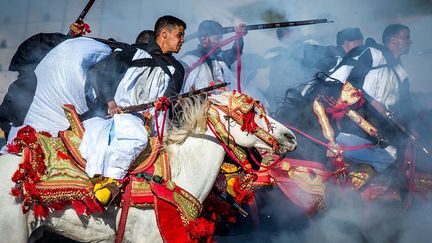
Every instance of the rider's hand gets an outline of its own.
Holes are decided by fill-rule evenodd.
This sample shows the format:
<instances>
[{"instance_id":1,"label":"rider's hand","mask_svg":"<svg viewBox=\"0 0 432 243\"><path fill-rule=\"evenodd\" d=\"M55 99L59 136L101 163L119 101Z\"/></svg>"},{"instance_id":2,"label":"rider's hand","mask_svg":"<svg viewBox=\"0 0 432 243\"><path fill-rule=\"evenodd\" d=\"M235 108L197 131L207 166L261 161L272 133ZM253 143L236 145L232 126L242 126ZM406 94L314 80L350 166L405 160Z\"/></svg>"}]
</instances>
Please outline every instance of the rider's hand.
<instances>
[{"instance_id":1,"label":"rider's hand","mask_svg":"<svg viewBox=\"0 0 432 243\"><path fill-rule=\"evenodd\" d=\"M71 24L70 27L69 27L72 32L72 35L75 36L81 36L82 34L82 24L80 24L75 22Z\"/></svg>"},{"instance_id":2,"label":"rider's hand","mask_svg":"<svg viewBox=\"0 0 432 243\"><path fill-rule=\"evenodd\" d=\"M115 101L110 101L107 103L108 107L108 113L111 118L112 116L113 118L114 114L121 114L122 112L122 111L121 107L118 106Z\"/></svg>"},{"instance_id":3,"label":"rider's hand","mask_svg":"<svg viewBox=\"0 0 432 243\"><path fill-rule=\"evenodd\" d=\"M235 33L238 34L243 33L245 36L248 32L246 28L246 25L243 23L238 24L240 25L235 26Z\"/></svg>"},{"instance_id":4,"label":"rider's hand","mask_svg":"<svg viewBox=\"0 0 432 243\"><path fill-rule=\"evenodd\" d=\"M91 32L90 27L87 23L84 22L82 18L80 18L75 22L73 23L69 26L72 36L78 36L76 37L82 36L86 34Z\"/></svg>"},{"instance_id":5,"label":"rider's hand","mask_svg":"<svg viewBox=\"0 0 432 243\"><path fill-rule=\"evenodd\" d=\"M388 140L387 140L383 137L378 134L376 135L375 136L376 140L377 140L376 144L381 148L386 148L390 144Z\"/></svg>"}]
</instances>

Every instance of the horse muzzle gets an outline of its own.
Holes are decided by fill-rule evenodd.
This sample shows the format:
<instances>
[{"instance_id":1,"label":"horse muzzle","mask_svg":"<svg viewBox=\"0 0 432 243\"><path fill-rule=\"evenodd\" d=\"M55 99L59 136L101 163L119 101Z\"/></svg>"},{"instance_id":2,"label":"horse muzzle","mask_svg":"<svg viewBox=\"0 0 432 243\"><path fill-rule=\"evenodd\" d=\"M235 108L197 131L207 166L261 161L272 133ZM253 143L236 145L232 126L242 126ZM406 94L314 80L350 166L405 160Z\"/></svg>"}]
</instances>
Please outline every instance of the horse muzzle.
<instances>
[{"instance_id":1,"label":"horse muzzle","mask_svg":"<svg viewBox=\"0 0 432 243\"><path fill-rule=\"evenodd\" d=\"M278 148L275 152L277 155L284 156L289 152L290 152L294 151L297 147L297 142L296 138L294 134L290 132L282 134L282 135L280 139L278 139Z\"/></svg>"}]
</instances>

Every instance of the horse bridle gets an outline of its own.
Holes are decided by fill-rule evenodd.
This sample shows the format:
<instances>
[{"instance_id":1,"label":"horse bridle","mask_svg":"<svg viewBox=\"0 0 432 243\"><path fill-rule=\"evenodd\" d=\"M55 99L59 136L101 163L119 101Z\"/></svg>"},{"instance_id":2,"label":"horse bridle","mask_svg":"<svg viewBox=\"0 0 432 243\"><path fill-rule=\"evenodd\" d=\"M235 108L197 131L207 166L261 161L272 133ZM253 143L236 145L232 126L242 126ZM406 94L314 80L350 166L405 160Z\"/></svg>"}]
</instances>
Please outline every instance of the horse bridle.
<instances>
[{"instance_id":1,"label":"horse bridle","mask_svg":"<svg viewBox=\"0 0 432 243\"><path fill-rule=\"evenodd\" d=\"M218 110L223 112L226 120L232 119L242 126L242 130L253 134L261 140L272 147L275 152L279 149L278 143L274 136L270 133L273 129L268 119L267 119L264 107L257 101L245 94L239 93L234 91L229 100L228 105L222 105L214 103L209 107L207 120L210 128L223 145L234 155L243 167L247 162L247 156L245 151L237 145L234 138L229 131L229 125L227 129L221 120ZM259 117L265 121L268 131L266 131L257 125L254 120L255 114L255 108L259 113Z\"/></svg>"}]
</instances>

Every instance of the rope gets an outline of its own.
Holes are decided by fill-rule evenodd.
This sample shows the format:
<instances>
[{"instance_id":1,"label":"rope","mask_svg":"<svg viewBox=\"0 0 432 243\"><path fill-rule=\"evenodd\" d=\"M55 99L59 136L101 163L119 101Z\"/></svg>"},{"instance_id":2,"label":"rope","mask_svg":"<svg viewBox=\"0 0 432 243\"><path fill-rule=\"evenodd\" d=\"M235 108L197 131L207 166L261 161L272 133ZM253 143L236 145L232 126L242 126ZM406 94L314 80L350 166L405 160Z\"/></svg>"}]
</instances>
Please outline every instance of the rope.
<instances>
[{"instance_id":1,"label":"rope","mask_svg":"<svg viewBox=\"0 0 432 243\"><path fill-rule=\"evenodd\" d=\"M164 131L166 120L167 115L168 111L168 107L171 105L168 99L164 96L163 96L156 101L155 102L155 110L154 108L155 114L154 114L156 125L156 131L160 144L162 143ZM163 121L162 122L162 127L160 131L158 120L158 113L159 111L163 111L164 113Z\"/></svg>"},{"instance_id":2,"label":"rope","mask_svg":"<svg viewBox=\"0 0 432 243\"><path fill-rule=\"evenodd\" d=\"M184 80L186 80L191 72L197 67L203 63L209 56L222 47L226 45L235 40L237 40L244 36L244 34L243 33L239 33L237 34L232 36L224 40L217 44L211 49L203 56L191 66L187 72L184 77ZM238 51L236 52L239 52L239 47L238 45Z\"/></svg>"},{"instance_id":3,"label":"rope","mask_svg":"<svg viewBox=\"0 0 432 243\"><path fill-rule=\"evenodd\" d=\"M127 220L128 213L130 206L130 201L131 193L132 183L130 179L130 174L125 181L126 185L124 194L123 195L123 205L121 214L117 231L115 241L115 243L122 243L125 231L125 228Z\"/></svg>"},{"instance_id":4,"label":"rope","mask_svg":"<svg viewBox=\"0 0 432 243\"><path fill-rule=\"evenodd\" d=\"M237 86L238 92L242 93L241 92L241 84L240 80L241 76L241 60L240 45L239 41L236 41L237 58ZM241 36L243 36L242 34Z\"/></svg>"},{"instance_id":5,"label":"rope","mask_svg":"<svg viewBox=\"0 0 432 243\"><path fill-rule=\"evenodd\" d=\"M269 165L264 165L258 161L250 150L250 148L248 148L248 150L251 156L253 162L257 165L265 169L264 172L269 170L276 166L278 163L284 159L284 156L279 156L278 159L271 164Z\"/></svg>"},{"instance_id":6,"label":"rope","mask_svg":"<svg viewBox=\"0 0 432 243\"><path fill-rule=\"evenodd\" d=\"M283 124L290 129L295 131L300 134L316 143L317 143L328 148L329 149L338 149L344 151L358 150L362 149L375 147L375 145L369 144L364 144L353 146L347 146L343 144L338 144L341 146L339 147L332 146L315 138L301 130L295 127L291 126L287 124Z\"/></svg>"},{"instance_id":7,"label":"rope","mask_svg":"<svg viewBox=\"0 0 432 243\"><path fill-rule=\"evenodd\" d=\"M219 142L222 147L223 147L225 151L230 157L232 159L239 165L247 172L251 173L258 172L263 172L263 171L259 170L256 170L248 168L244 168L243 164L239 161L239 160L234 154L227 146L222 140L219 135L215 130L212 123L208 122L207 121L209 129L212 131L216 138ZM279 162L284 158L282 157L281 156L278 160L271 165L269 166L265 169L264 172L270 170L272 168ZM256 164L257 162L259 166L261 166L253 157L252 153L251 155L252 157Z\"/></svg>"}]
</instances>

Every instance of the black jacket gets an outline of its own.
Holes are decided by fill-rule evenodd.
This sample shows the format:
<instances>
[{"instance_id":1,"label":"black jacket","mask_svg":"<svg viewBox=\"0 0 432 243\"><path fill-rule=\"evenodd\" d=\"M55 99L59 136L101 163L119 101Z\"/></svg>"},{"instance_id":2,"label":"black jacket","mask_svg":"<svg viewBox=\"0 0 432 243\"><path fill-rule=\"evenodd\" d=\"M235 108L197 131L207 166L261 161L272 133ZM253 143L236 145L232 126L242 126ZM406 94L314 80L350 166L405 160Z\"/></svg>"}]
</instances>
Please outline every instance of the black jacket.
<instances>
[{"instance_id":1,"label":"black jacket","mask_svg":"<svg viewBox=\"0 0 432 243\"><path fill-rule=\"evenodd\" d=\"M163 54L160 48L156 42L151 39L148 44L137 44L125 47L120 51L115 51L106 59L99 62L91 68L87 74L86 90L87 90L93 87L97 97L94 101L87 99L87 103L90 109L96 112L106 113L107 107L107 102L113 101L118 86L120 82L129 68L146 66L153 67L161 67L164 72L170 76L168 87L164 95L168 97L174 96L179 94L183 83L184 71L183 66L170 54ZM132 60L138 48L141 49L149 53L152 58L145 58ZM175 72L172 75L168 68L171 64L175 68Z\"/></svg>"}]
</instances>

